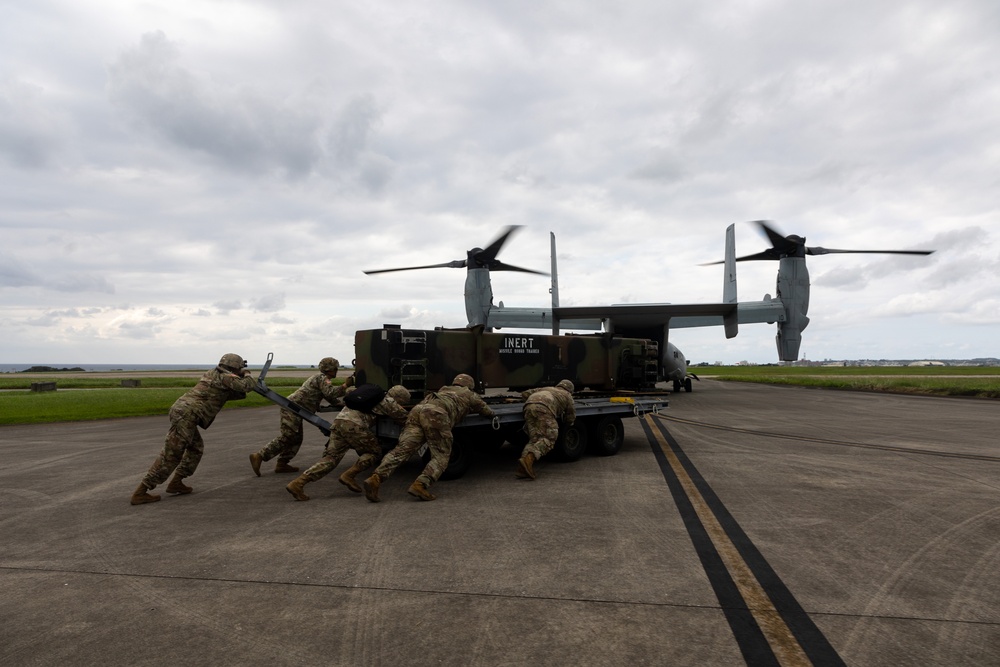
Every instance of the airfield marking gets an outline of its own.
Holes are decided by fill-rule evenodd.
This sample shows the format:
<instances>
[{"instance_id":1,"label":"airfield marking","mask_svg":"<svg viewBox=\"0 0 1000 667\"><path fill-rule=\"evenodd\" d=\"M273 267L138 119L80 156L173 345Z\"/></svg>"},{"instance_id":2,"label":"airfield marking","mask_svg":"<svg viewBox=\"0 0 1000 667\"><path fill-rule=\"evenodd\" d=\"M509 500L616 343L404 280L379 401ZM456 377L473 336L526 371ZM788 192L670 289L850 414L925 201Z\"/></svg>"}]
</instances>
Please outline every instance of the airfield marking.
<instances>
[{"instance_id":1,"label":"airfield marking","mask_svg":"<svg viewBox=\"0 0 1000 667\"><path fill-rule=\"evenodd\" d=\"M841 440L826 439L799 435L767 432L744 428L720 425L664 415L663 413L656 413L659 419L685 425L773 438L787 439L808 442L886 451L900 453L913 454L994 462L1000 462L1000 456L972 454L935 450L929 450L897 446L872 444Z\"/></svg>"},{"instance_id":2,"label":"airfield marking","mask_svg":"<svg viewBox=\"0 0 1000 667\"><path fill-rule=\"evenodd\" d=\"M641 421L703 566L747 664L802 665L844 665L843 661L781 581L704 480L663 425L647 415Z\"/></svg>"}]
</instances>

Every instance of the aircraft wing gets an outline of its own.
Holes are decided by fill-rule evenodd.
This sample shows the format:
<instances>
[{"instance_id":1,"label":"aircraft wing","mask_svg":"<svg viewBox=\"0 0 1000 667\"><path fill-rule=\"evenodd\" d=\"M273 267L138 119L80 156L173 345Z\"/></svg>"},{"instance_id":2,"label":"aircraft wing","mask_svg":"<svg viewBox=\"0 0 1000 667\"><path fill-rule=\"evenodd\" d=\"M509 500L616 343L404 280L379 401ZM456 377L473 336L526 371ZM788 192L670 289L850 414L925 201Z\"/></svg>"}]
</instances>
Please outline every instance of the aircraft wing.
<instances>
[{"instance_id":1,"label":"aircraft wing","mask_svg":"<svg viewBox=\"0 0 1000 667\"><path fill-rule=\"evenodd\" d=\"M735 318L739 305L735 303L700 303L696 304L620 304L604 306L558 307L553 309L553 318L559 321L572 320L599 319L609 321L615 328L646 328L660 326L669 326L671 318L694 317L721 317L720 324L723 320Z\"/></svg>"}]
</instances>

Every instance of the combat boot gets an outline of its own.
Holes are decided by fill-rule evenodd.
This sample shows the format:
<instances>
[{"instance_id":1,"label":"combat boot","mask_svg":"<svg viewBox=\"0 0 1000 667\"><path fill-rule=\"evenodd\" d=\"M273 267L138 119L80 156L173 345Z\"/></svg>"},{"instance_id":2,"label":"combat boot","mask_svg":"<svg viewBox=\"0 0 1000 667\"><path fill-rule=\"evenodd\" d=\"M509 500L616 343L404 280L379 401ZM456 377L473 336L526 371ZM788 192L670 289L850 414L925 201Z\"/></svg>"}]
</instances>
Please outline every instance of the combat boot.
<instances>
[{"instance_id":1,"label":"combat boot","mask_svg":"<svg viewBox=\"0 0 1000 667\"><path fill-rule=\"evenodd\" d=\"M263 461L262 455L258 453L253 453L249 455L249 459L253 470L256 476L261 477L260 468Z\"/></svg>"},{"instance_id":2,"label":"combat boot","mask_svg":"<svg viewBox=\"0 0 1000 667\"><path fill-rule=\"evenodd\" d=\"M375 472L369 477L363 481L364 493L367 499L372 502L379 502L380 500L378 495L380 486L384 479L379 473Z\"/></svg>"},{"instance_id":3,"label":"combat boot","mask_svg":"<svg viewBox=\"0 0 1000 667\"><path fill-rule=\"evenodd\" d=\"M354 465L339 476L338 481L354 492L359 493L363 491L361 487L355 480L355 476L365 469L356 463Z\"/></svg>"},{"instance_id":4,"label":"combat boot","mask_svg":"<svg viewBox=\"0 0 1000 667\"><path fill-rule=\"evenodd\" d=\"M304 485L310 481L305 475L301 475L286 486L286 490L298 501L308 501L309 497L304 492Z\"/></svg>"},{"instance_id":5,"label":"combat boot","mask_svg":"<svg viewBox=\"0 0 1000 667\"><path fill-rule=\"evenodd\" d=\"M275 469L275 473L289 473L298 472L300 468L290 465L286 462L279 460L276 464Z\"/></svg>"},{"instance_id":6,"label":"combat boot","mask_svg":"<svg viewBox=\"0 0 1000 667\"><path fill-rule=\"evenodd\" d=\"M515 474L517 478L536 480L536 475L533 469L533 464L536 459L534 453L528 452L519 459L517 468Z\"/></svg>"},{"instance_id":7,"label":"combat boot","mask_svg":"<svg viewBox=\"0 0 1000 667\"><path fill-rule=\"evenodd\" d=\"M427 486L421 481L417 480L412 483L408 490L408 493L413 496L425 501L432 501L436 499L435 495L431 494Z\"/></svg>"},{"instance_id":8,"label":"combat boot","mask_svg":"<svg viewBox=\"0 0 1000 667\"><path fill-rule=\"evenodd\" d=\"M181 477L178 477L175 473L166 489L166 492L171 494L178 495L189 494L193 492L193 488L188 486L184 485Z\"/></svg>"},{"instance_id":9,"label":"combat boot","mask_svg":"<svg viewBox=\"0 0 1000 667\"><path fill-rule=\"evenodd\" d=\"M132 505L137 505L159 501L162 498L158 495L149 494L148 491L151 490L142 483L140 484L131 496L130 503Z\"/></svg>"}]
</instances>

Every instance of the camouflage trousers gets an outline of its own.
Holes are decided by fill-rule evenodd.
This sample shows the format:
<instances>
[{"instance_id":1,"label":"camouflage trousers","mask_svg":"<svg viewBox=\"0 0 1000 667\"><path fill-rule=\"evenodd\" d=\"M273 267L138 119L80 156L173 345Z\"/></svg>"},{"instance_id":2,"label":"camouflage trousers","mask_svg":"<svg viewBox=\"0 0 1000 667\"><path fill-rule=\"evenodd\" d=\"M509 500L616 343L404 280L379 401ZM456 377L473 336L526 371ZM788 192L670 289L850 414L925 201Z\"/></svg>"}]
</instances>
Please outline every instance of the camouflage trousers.
<instances>
[{"instance_id":1,"label":"camouflage trousers","mask_svg":"<svg viewBox=\"0 0 1000 667\"><path fill-rule=\"evenodd\" d=\"M268 461L277 456L280 462L287 463L293 459L299 450L303 441L303 421L301 417L285 410L281 410L280 427L280 434L269 442L260 452L263 460Z\"/></svg>"},{"instance_id":2,"label":"camouflage trousers","mask_svg":"<svg viewBox=\"0 0 1000 667\"><path fill-rule=\"evenodd\" d=\"M178 478L185 478L193 475L202 457L204 450L204 443L198 428L196 416L182 413L178 414L170 412L171 425L166 437L164 448L143 478L142 482L149 490L162 483L174 472Z\"/></svg>"},{"instance_id":3,"label":"camouflage trousers","mask_svg":"<svg viewBox=\"0 0 1000 667\"><path fill-rule=\"evenodd\" d=\"M525 420L525 428L529 437L529 441L522 452L522 456L528 453L534 453L536 460L541 458L552 450L559 435L559 423L552 411L543 405L530 403L525 405L523 412Z\"/></svg>"},{"instance_id":4,"label":"camouflage trousers","mask_svg":"<svg viewBox=\"0 0 1000 667\"><path fill-rule=\"evenodd\" d=\"M449 462L453 443L452 425L450 417L444 409L432 403L417 404L411 411L399 438L397 446L386 455L376 471L382 478L388 478L400 465L406 461L426 442L431 454L431 458L417 479L429 487L443 474Z\"/></svg>"},{"instance_id":5,"label":"camouflage trousers","mask_svg":"<svg viewBox=\"0 0 1000 667\"><path fill-rule=\"evenodd\" d=\"M330 438L321 459L302 474L310 482L320 479L336 468L348 450L353 449L360 455L355 465L361 470L365 470L376 463L381 453L381 447L371 430L358 424L343 420L335 420L332 425Z\"/></svg>"}]
</instances>

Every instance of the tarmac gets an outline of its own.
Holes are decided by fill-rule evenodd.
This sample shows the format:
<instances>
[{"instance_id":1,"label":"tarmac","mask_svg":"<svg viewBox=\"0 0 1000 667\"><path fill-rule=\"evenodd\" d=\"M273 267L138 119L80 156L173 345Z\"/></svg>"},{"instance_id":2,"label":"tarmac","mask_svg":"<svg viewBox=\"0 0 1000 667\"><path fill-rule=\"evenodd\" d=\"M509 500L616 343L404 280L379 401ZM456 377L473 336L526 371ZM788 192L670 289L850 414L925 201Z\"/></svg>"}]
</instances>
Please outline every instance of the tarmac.
<instances>
[{"instance_id":1,"label":"tarmac","mask_svg":"<svg viewBox=\"0 0 1000 667\"><path fill-rule=\"evenodd\" d=\"M537 482L514 479L515 453L508 447L483 455L463 478L434 485L437 501L422 503L404 492L421 467L413 460L382 486L382 503L371 503L337 483L336 475L355 460L351 453L336 472L306 487L310 502L295 502L283 488L295 475L273 474L273 462L256 478L246 457L278 433L278 407L225 410L205 434L206 454L190 483L195 493L131 507L129 496L161 448L168 423L166 416L0 428L0 665L796 665L1000 665L1000 402L857 393L702 380L692 393L675 394L662 414L626 420L626 441L618 456L536 464ZM295 464L307 466L319 458L325 438L310 426Z\"/></svg>"}]
</instances>

